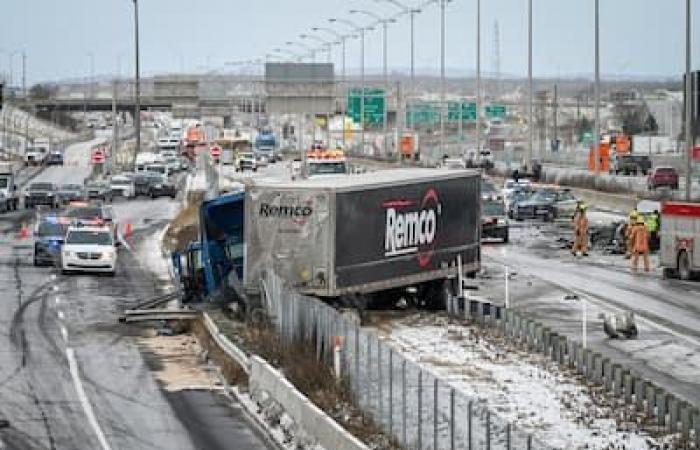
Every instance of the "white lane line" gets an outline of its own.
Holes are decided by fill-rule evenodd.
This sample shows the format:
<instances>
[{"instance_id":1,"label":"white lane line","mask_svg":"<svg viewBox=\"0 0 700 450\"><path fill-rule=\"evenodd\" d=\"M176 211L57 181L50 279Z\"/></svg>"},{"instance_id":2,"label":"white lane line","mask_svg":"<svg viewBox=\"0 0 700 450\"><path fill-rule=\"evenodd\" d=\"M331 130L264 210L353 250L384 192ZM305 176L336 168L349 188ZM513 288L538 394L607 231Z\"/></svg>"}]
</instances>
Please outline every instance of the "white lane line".
<instances>
[{"instance_id":1,"label":"white lane line","mask_svg":"<svg viewBox=\"0 0 700 450\"><path fill-rule=\"evenodd\" d=\"M59 311L58 310L57 315L60 320L62 320L66 317L65 316L63 311Z\"/></svg>"},{"instance_id":2,"label":"white lane line","mask_svg":"<svg viewBox=\"0 0 700 450\"><path fill-rule=\"evenodd\" d=\"M57 305L60 304L61 300L59 296L56 296L55 298L55 302Z\"/></svg>"},{"instance_id":3,"label":"white lane line","mask_svg":"<svg viewBox=\"0 0 700 450\"><path fill-rule=\"evenodd\" d=\"M59 291L59 287L58 285L54 285L53 287L52 285L52 290L55 292Z\"/></svg>"},{"instance_id":4,"label":"white lane line","mask_svg":"<svg viewBox=\"0 0 700 450\"><path fill-rule=\"evenodd\" d=\"M63 338L65 342L68 342L68 331L64 324L60 324L60 330Z\"/></svg>"},{"instance_id":5,"label":"white lane line","mask_svg":"<svg viewBox=\"0 0 700 450\"><path fill-rule=\"evenodd\" d=\"M102 449L105 450L112 450L101 428L85 392L79 373L77 362L75 358L75 354L73 349L69 347L66 350L71 376L82 407L90 425L95 433Z\"/></svg>"}]
</instances>

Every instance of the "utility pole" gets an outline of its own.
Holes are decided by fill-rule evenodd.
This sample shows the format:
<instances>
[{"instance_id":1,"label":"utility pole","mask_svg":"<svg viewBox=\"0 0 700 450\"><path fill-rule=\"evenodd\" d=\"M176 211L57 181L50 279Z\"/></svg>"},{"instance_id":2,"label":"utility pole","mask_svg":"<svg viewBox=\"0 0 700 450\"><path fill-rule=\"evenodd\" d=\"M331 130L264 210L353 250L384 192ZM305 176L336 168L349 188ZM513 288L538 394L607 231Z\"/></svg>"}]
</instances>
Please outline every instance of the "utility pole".
<instances>
[{"instance_id":1,"label":"utility pole","mask_svg":"<svg viewBox=\"0 0 700 450\"><path fill-rule=\"evenodd\" d=\"M109 167L113 172L114 164L114 160L116 155L118 154L119 146L117 107L118 83L118 79L115 78L113 84L112 107L112 150L109 156Z\"/></svg>"},{"instance_id":2,"label":"utility pole","mask_svg":"<svg viewBox=\"0 0 700 450\"><path fill-rule=\"evenodd\" d=\"M553 139L555 143L558 141L558 86L556 83L554 86L553 109L553 126L554 130L553 135Z\"/></svg>"},{"instance_id":3,"label":"utility pole","mask_svg":"<svg viewBox=\"0 0 700 450\"><path fill-rule=\"evenodd\" d=\"M690 202L692 191L692 178L693 174L692 169L693 138L692 135L692 112L691 107L693 96L692 88L691 65L691 0L686 0L686 60L685 83L685 130L686 152L686 179L685 200ZM700 86L700 79L698 83Z\"/></svg>"},{"instance_id":4,"label":"utility pole","mask_svg":"<svg viewBox=\"0 0 700 450\"><path fill-rule=\"evenodd\" d=\"M25 102L27 102L27 97L26 74L26 52L22 51L22 89Z\"/></svg>"},{"instance_id":5,"label":"utility pole","mask_svg":"<svg viewBox=\"0 0 700 450\"><path fill-rule=\"evenodd\" d=\"M136 143L132 163L134 169L135 171L136 160L136 156L140 150L141 146L141 124L140 111L141 107L140 96L140 66L139 43L139 33L138 10L138 0L133 0L134 6L135 44L135 101L134 122L136 138Z\"/></svg>"}]
</instances>

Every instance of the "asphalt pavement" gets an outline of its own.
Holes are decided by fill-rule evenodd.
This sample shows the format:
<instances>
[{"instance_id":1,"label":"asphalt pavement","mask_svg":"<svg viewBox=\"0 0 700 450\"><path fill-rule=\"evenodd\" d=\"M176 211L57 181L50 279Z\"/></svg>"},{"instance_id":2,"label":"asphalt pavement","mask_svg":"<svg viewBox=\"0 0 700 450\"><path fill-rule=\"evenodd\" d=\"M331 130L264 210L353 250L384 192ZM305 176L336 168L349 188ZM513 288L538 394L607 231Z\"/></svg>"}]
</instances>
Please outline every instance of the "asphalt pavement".
<instances>
[{"instance_id":1,"label":"asphalt pavement","mask_svg":"<svg viewBox=\"0 0 700 450\"><path fill-rule=\"evenodd\" d=\"M628 261L619 255L605 254L598 250L591 250L590 256L576 258L556 240L558 233L556 225L533 222L515 223L511 229L511 242L505 245L494 243L486 244L482 249L485 271L484 278L478 281L480 294L502 305L505 298L505 266L513 274L509 281L509 298L511 307L525 311L554 330L576 338L581 342L583 313L582 301L586 303L587 328L587 345L591 348L645 376L670 392L696 405L700 405L700 292L700 283L663 279L656 257L652 257L653 272L635 274L631 272ZM599 313L621 312L630 311L635 312L640 336L633 340L610 339L604 334ZM567 294L575 294L579 300L565 300Z\"/></svg>"},{"instance_id":2,"label":"asphalt pavement","mask_svg":"<svg viewBox=\"0 0 700 450\"><path fill-rule=\"evenodd\" d=\"M268 448L266 442L235 406L223 401L217 392L205 390L167 394L153 373L153 361L146 358L139 343L147 328L116 323L124 307L157 294L164 285L150 272L147 260L139 259L139 250L177 210L177 202L164 199L139 199L115 204L116 221L129 220L135 224L131 244L120 248L117 275L113 278L87 274L64 276L56 268L34 267L32 263L32 239L19 239L15 233L21 224L32 220L33 212L22 210L0 216L0 289L3 293L0 305L0 442L0 449L216 449L231 448L255 450ZM60 183L81 182L90 173L89 156L93 142L74 144L66 149L66 165L47 168L34 179Z\"/></svg>"}]
</instances>

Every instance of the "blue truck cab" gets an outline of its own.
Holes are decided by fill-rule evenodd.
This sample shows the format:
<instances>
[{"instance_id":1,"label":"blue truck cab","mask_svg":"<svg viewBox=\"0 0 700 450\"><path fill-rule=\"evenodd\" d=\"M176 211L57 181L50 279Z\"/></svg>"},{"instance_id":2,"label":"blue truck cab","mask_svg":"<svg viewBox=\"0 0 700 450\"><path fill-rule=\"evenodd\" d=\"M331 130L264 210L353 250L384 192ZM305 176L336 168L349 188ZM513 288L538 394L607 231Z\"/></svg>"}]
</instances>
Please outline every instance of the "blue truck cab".
<instances>
[{"instance_id":1,"label":"blue truck cab","mask_svg":"<svg viewBox=\"0 0 700 450\"><path fill-rule=\"evenodd\" d=\"M235 192L202 202L199 212L199 236L197 240L190 242L183 251L172 253L174 271L183 292L185 301L198 301L210 299L223 291L237 293L243 276L244 256L244 192Z\"/></svg>"}]
</instances>

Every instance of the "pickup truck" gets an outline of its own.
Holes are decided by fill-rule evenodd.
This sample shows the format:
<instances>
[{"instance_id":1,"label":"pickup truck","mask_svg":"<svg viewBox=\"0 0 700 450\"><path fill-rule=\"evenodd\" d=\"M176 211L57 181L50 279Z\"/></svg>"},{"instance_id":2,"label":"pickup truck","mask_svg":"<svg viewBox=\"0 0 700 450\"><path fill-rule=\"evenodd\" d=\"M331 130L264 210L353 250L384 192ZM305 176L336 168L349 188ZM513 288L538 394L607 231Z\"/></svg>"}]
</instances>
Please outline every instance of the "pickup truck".
<instances>
[{"instance_id":1,"label":"pickup truck","mask_svg":"<svg viewBox=\"0 0 700 450\"><path fill-rule=\"evenodd\" d=\"M617 155L612 162L610 172L617 175L621 174L626 175L636 175L641 174L646 176L652 165L651 161L648 155L643 155L628 154L624 155Z\"/></svg>"}]
</instances>

